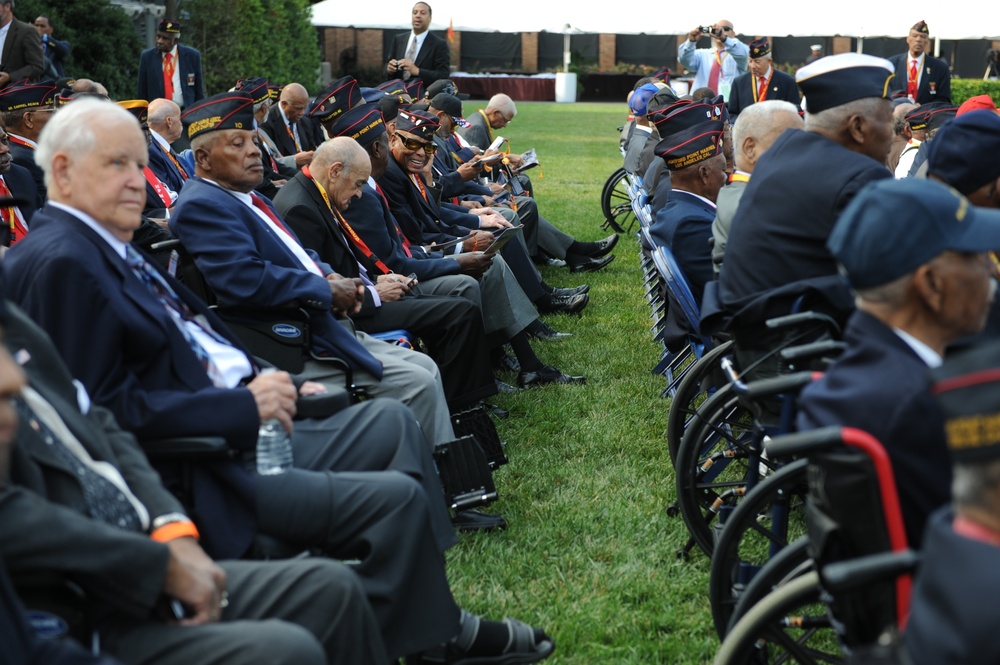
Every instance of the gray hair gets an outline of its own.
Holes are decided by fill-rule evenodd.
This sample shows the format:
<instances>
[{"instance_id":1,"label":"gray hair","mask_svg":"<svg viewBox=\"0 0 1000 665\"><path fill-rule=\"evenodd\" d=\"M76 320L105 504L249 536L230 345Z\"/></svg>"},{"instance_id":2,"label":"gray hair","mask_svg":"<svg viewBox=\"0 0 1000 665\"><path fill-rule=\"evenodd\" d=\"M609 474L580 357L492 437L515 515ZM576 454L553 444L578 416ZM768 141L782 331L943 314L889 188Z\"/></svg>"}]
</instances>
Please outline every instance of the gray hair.
<instances>
[{"instance_id":1,"label":"gray hair","mask_svg":"<svg viewBox=\"0 0 1000 665\"><path fill-rule=\"evenodd\" d=\"M35 153L35 162L44 172L46 186L51 189L55 187L52 165L55 155L60 152L74 156L93 150L96 140L94 133L94 124L98 122L110 125L116 122L130 122L139 127L138 120L127 110L109 101L95 98L85 98L73 102L54 113L52 118L41 131Z\"/></svg>"},{"instance_id":2,"label":"gray hair","mask_svg":"<svg viewBox=\"0 0 1000 665\"><path fill-rule=\"evenodd\" d=\"M732 138L737 166L740 167L741 147L746 137L752 137L768 146L773 142L779 130L783 131L788 127L783 127L776 122L777 116L781 113L787 113L797 116L798 110L796 106L784 100L766 100L751 105L740 113L732 131Z\"/></svg>"},{"instance_id":3,"label":"gray hair","mask_svg":"<svg viewBox=\"0 0 1000 665\"><path fill-rule=\"evenodd\" d=\"M875 287L856 290L857 303L859 307L864 303L878 304L893 307L901 306L905 300L906 293L915 273L912 271L888 283Z\"/></svg>"},{"instance_id":4,"label":"gray hair","mask_svg":"<svg viewBox=\"0 0 1000 665\"><path fill-rule=\"evenodd\" d=\"M317 172L326 169L331 165L338 162L342 163L346 172L354 171L359 165L370 163L368 154L357 141L349 137L334 137L321 144L315 151L311 164L311 168L315 168Z\"/></svg>"},{"instance_id":5,"label":"gray hair","mask_svg":"<svg viewBox=\"0 0 1000 665\"><path fill-rule=\"evenodd\" d=\"M985 462L969 463L958 463L953 465L952 494L954 503L960 506L972 506L995 511L995 503L992 499L1000 489L1000 459Z\"/></svg>"},{"instance_id":6,"label":"gray hair","mask_svg":"<svg viewBox=\"0 0 1000 665\"><path fill-rule=\"evenodd\" d=\"M506 116L508 115L512 118L516 115L517 111L516 106L512 99L507 94L499 93L492 96L487 106L487 110L492 111L498 111Z\"/></svg>"}]
</instances>

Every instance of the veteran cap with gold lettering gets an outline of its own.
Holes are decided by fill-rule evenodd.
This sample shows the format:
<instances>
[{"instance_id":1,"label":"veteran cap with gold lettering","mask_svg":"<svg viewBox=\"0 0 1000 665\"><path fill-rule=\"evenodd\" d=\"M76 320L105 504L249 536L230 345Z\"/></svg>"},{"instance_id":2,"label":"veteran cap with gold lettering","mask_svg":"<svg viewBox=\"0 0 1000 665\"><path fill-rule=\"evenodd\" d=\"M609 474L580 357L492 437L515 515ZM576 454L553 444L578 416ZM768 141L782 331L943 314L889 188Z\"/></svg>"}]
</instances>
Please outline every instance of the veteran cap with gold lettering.
<instances>
[{"instance_id":1,"label":"veteran cap with gold lettering","mask_svg":"<svg viewBox=\"0 0 1000 665\"><path fill-rule=\"evenodd\" d=\"M125 100L116 102L117 105L130 112L140 123L145 130L147 125L148 115L148 110L149 102L145 100Z\"/></svg>"},{"instance_id":2,"label":"veteran cap with gold lettering","mask_svg":"<svg viewBox=\"0 0 1000 665\"><path fill-rule=\"evenodd\" d=\"M654 153L663 159L669 170L679 170L711 158L720 153L724 120L728 117L721 95L711 100L706 99L695 102L687 99L680 100L650 115L662 139L655 147Z\"/></svg>"},{"instance_id":3,"label":"veteran cap with gold lettering","mask_svg":"<svg viewBox=\"0 0 1000 665\"><path fill-rule=\"evenodd\" d=\"M864 289L885 285L907 274L947 250L978 253L1000 248L1000 211L972 206L966 198L953 188L929 179L905 178L899 180L888 178L869 183L855 197L840 216L827 241L827 246L853 288Z\"/></svg>"},{"instance_id":4,"label":"veteran cap with gold lettering","mask_svg":"<svg viewBox=\"0 0 1000 665\"><path fill-rule=\"evenodd\" d=\"M953 461L957 463L971 463L1000 458L1000 342L995 341L979 345L965 352L952 355L939 367L932 371L932 391L944 412L946 441Z\"/></svg>"},{"instance_id":5,"label":"veteran cap with gold lettering","mask_svg":"<svg viewBox=\"0 0 1000 665\"><path fill-rule=\"evenodd\" d=\"M363 146L368 146L386 132L380 107L376 104L364 104L346 112L337 119L329 131L331 136L345 136L354 139Z\"/></svg>"},{"instance_id":6,"label":"veteran cap with gold lettering","mask_svg":"<svg viewBox=\"0 0 1000 665\"><path fill-rule=\"evenodd\" d=\"M235 91L221 93L202 100L193 105L182 114L181 119L189 140L201 134L212 131L230 129L254 130L253 99L247 92Z\"/></svg>"},{"instance_id":7,"label":"veteran cap with gold lettering","mask_svg":"<svg viewBox=\"0 0 1000 665\"><path fill-rule=\"evenodd\" d=\"M312 107L308 113L309 117L316 119L323 123L330 123L343 113L364 102L363 98L358 88L358 81L352 76L346 76L329 84L318 94Z\"/></svg>"}]
</instances>

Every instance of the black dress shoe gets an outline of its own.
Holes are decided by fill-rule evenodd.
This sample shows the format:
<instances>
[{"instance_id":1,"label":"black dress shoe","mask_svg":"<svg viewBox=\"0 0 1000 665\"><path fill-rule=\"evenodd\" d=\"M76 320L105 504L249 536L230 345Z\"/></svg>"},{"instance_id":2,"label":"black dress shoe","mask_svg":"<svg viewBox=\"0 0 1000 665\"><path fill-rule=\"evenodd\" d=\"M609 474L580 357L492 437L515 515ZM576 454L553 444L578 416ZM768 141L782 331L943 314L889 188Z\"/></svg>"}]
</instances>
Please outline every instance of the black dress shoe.
<instances>
[{"instance_id":1,"label":"black dress shoe","mask_svg":"<svg viewBox=\"0 0 1000 665\"><path fill-rule=\"evenodd\" d=\"M537 319L525 329L530 337L543 340L553 340L560 339L572 336L572 333L565 333L556 331L547 324Z\"/></svg>"},{"instance_id":2,"label":"black dress shoe","mask_svg":"<svg viewBox=\"0 0 1000 665\"><path fill-rule=\"evenodd\" d=\"M553 294L549 294L538 301L537 306L539 312L543 314L556 313L563 313L572 314L579 313L589 302L589 297L586 293L573 296L558 296Z\"/></svg>"},{"instance_id":3,"label":"black dress shoe","mask_svg":"<svg viewBox=\"0 0 1000 665\"><path fill-rule=\"evenodd\" d=\"M498 515L480 512L480 510L470 509L466 510L457 511L451 521L454 527L461 532L472 532L502 530L507 528L507 522L502 516Z\"/></svg>"},{"instance_id":4,"label":"black dress shoe","mask_svg":"<svg viewBox=\"0 0 1000 665\"><path fill-rule=\"evenodd\" d=\"M494 362L494 370L498 372L517 372L521 369L520 364L517 358L504 351Z\"/></svg>"},{"instance_id":5,"label":"black dress shoe","mask_svg":"<svg viewBox=\"0 0 1000 665\"><path fill-rule=\"evenodd\" d=\"M528 388L553 383L567 384L574 383L584 383L587 379L582 376L573 376L567 375L556 368L551 366L543 365L540 370L528 372L521 372L518 376L518 385L523 388Z\"/></svg>"},{"instance_id":6,"label":"black dress shoe","mask_svg":"<svg viewBox=\"0 0 1000 665\"><path fill-rule=\"evenodd\" d=\"M577 255L567 255L567 262L571 272L590 272L602 269L614 260L614 254L595 258Z\"/></svg>"},{"instance_id":7,"label":"black dress shoe","mask_svg":"<svg viewBox=\"0 0 1000 665\"><path fill-rule=\"evenodd\" d=\"M597 250L590 253L589 256L592 258L598 258L606 255L611 252L616 245L619 239L619 234L613 234L605 238L594 243L597 247Z\"/></svg>"},{"instance_id":8,"label":"black dress shoe","mask_svg":"<svg viewBox=\"0 0 1000 665\"><path fill-rule=\"evenodd\" d=\"M520 392L520 389L512 385L502 381L498 379L495 379L496 386L499 394L504 394L515 393Z\"/></svg>"},{"instance_id":9,"label":"black dress shoe","mask_svg":"<svg viewBox=\"0 0 1000 665\"><path fill-rule=\"evenodd\" d=\"M550 294L561 296L571 296L589 293L589 284L584 284L574 288L553 288Z\"/></svg>"}]
</instances>

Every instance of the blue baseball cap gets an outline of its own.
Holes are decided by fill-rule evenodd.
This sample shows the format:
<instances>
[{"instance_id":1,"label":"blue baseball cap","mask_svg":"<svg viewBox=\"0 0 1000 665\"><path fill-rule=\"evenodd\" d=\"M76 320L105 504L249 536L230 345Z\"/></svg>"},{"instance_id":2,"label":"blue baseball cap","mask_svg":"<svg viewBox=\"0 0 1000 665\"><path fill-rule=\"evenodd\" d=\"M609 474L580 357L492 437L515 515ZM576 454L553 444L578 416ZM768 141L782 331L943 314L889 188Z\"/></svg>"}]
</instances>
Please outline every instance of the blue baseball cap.
<instances>
[{"instance_id":1,"label":"blue baseball cap","mask_svg":"<svg viewBox=\"0 0 1000 665\"><path fill-rule=\"evenodd\" d=\"M938 131L933 140L928 143L927 161L928 165L927 173L936 177L965 195L969 194L1000 177L1000 159L996 159L1000 151L1000 117L994 111L976 110L961 115L945 123Z\"/></svg>"},{"instance_id":2,"label":"blue baseball cap","mask_svg":"<svg viewBox=\"0 0 1000 665\"><path fill-rule=\"evenodd\" d=\"M852 201L842 213L828 239L827 246L854 289L864 289L885 285L907 274L945 251L982 252L1000 248L1000 210L975 207L955 189L931 180L908 178L904 179L883 179L867 185Z\"/></svg>"}]
</instances>

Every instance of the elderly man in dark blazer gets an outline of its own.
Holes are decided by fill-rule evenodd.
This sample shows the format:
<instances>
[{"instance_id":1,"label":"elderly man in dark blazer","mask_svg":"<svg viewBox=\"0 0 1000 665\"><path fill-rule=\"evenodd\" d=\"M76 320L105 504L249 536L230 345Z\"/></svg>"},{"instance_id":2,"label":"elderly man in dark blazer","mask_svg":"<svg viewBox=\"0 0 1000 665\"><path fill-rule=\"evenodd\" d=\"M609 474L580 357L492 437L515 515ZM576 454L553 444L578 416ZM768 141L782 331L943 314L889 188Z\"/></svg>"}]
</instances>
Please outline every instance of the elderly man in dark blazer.
<instances>
[{"instance_id":1,"label":"elderly man in dark blazer","mask_svg":"<svg viewBox=\"0 0 1000 665\"><path fill-rule=\"evenodd\" d=\"M14 0L0 0L0 29L6 27L7 33L0 56L0 87L26 78L33 81L41 77L44 72L45 67L40 35L33 25L15 19L13 14Z\"/></svg>"},{"instance_id":2,"label":"elderly man in dark blazer","mask_svg":"<svg viewBox=\"0 0 1000 665\"><path fill-rule=\"evenodd\" d=\"M908 49L906 53L894 55L889 58L895 70L895 76L891 83L893 93L901 93L909 97L918 105L936 101L951 105L950 70L947 63L930 55L927 50L930 44L928 24L924 21L920 21L910 28L907 38Z\"/></svg>"},{"instance_id":3,"label":"elderly man in dark blazer","mask_svg":"<svg viewBox=\"0 0 1000 665\"><path fill-rule=\"evenodd\" d=\"M820 380L806 387L799 398L799 430L830 426L854 427L866 431L882 443L893 466L908 542L915 547L921 542L927 517L949 500L951 478L943 415L931 392L928 368L940 365L947 346L962 337L979 333L985 324L994 295L993 280L997 270L985 250L1000 245L1000 212L974 206L955 190L931 180L888 179L867 185L844 211L830 235L828 247L857 297L858 308L849 321L844 337L849 346Z\"/></svg>"},{"instance_id":4,"label":"elderly man in dark blazer","mask_svg":"<svg viewBox=\"0 0 1000 665\"><path fill-rule=\"evenodd\" d=\"M461 655L484 656L482 663L534 662L509 656L547 656L555 646L544 633L519 622L490 622L462 611L452 598L444 568L443 550L455 541L430 453L409 411L394 401L373 399L331 417L292 423L296 389L286 373L262 374L218 318L167 274L127 243L140 222L144 182L139 166L146 161L146 145L137 121L123 109L97 100L81 100L60 111L43 138L39 152L55 190L32 235L7 253L12 279L10 292L49 333L97 402L112 407L123 421L144 424L151 436L213 430L238 450L253 450L260 422L275 418L291 431L296 467L277 475L254 475L235 460L201 468L194 500L207 505L197 513L204 521L213 510L212 529L228 526L231 532L216 539L214 545L243 555L256 529L302 547L316 546L336 557L361 559L351 568L360 578L376 617L390 659L442 646ZM200 131L215 130L223 123L252 127L249 95L238 95L238 112L215 107L198 119ZM260 152L229 162L228 178L259 178ZM81 154L65 139L84 128L92 132L94 149ZM216 134L232 141L252 139L252 129L246 134ZM386 662L385 654L359 662Z\"/></svg>"},{"instance_id":5,"label":"elderly man in dark blazer","mask_svg":"<svg viewBox=\"0 0 1000 665\"><path fill-rule=\"evenodd\" d=\"M411 17L412 31L408 33L399 33L393 39L384 73L386 79L401 78L406 82L412 77L422 80L428 86L435 81L450 77L450 51L446 41L428 31L433 13L430 6L427 2L418 2L413 6Z\"/></svg>"},{"instance_id":6,"label":"elderly man in dark blazer","mask_svg":"<svg viewBox=\"0 0 1000 665\"><path fill-rule=\"evenodd\" d=\"M771 47L766 37L750 42L749 63L749 71L737 77L732 85L727 103L731 120L735 123L738 116L744 109L755 103L767 100L784 100L798 106L801 100L798 88L793 78L787 74L774 68Z\"/></svg>"},{"instance_id":7,"label":"elderly man in dark blazer","mask_svg":"<svg viewBox=\"0 0 1000 665\"><path fill-rule=\"evenodd\" d=\"M172 100L182 108L186 108L205 97L205 92L201 60L201 55L196 49L179 44L181 27L179 22L164 19L159 23L156 34L155 47L142 52L139 65L137 98L152 101L159 98L166 98Z\"/></svg>"}]
</instances>

